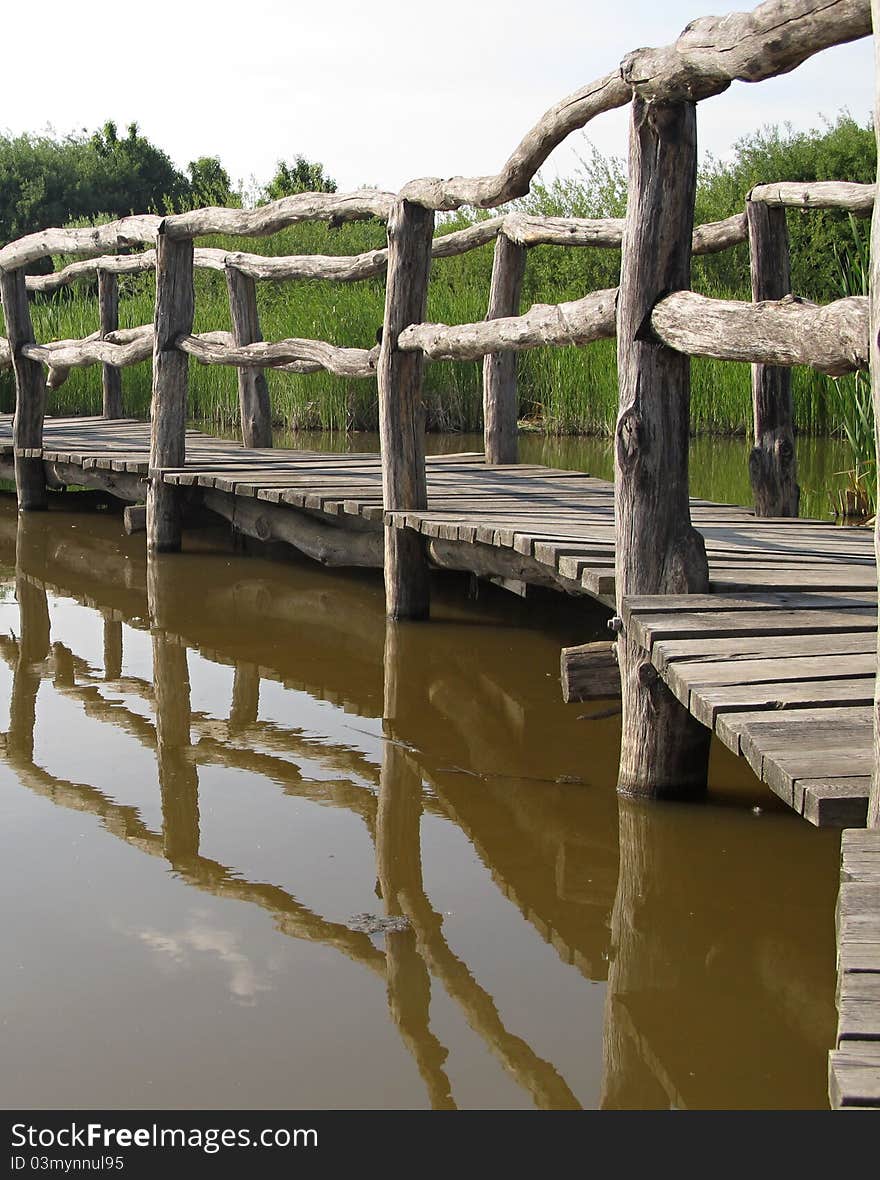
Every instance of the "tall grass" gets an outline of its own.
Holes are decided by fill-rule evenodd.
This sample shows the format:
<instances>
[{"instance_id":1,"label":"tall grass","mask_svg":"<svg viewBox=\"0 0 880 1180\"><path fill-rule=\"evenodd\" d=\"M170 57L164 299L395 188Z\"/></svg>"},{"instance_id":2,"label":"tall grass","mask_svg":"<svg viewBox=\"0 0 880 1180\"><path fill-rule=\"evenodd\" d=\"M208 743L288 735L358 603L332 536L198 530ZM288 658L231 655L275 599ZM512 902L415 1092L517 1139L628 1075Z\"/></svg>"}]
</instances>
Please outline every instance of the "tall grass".
<instances>
[{"instance_id":1,"label":"tall grass","mask_svg":"<svg viewBox=\"0 0 880 1180\"><path fill-rule=\"evenodd\" d=\"M541 348L518 355L519 413L522 421L550 435L611 433L616 416L617 392L615 343L607 339L583 348ZM257 299L264 338L307 337L355 347L371 348L383 319L384 279L350 284L324 282L258 283ZM275 425L285 430L376 430L378 417L376 380L339 379L325 373L306 375L268 373ZM620 252L540 247L530 251L522 305L576 299L589 290L616 285ZM749 366L702 358L692 362L691 422L694 432L748 433L752 430ZM492 264L492 244L464 256L434 261L429 292L428 319L451 324L479 321L485 314ZM426 365L425 390L428 429L469 432L482 426L481 365L443 362ZM376 223L356 223L332 229L322 224L301 225L244 245L240 239L210 238L198 244L274 254L354 254L385 245L384 227ZM849 406L865 402L842 396L843 387L809 370L797 369L794 375L795 424L801 433L851 432ZM33 300L33 318L37 340L81 338L99 327L95 284L82 284ZM190 415L228 432L238 421L236 370L191 363ZM77 369L50 398L50 414L99 413L101 395L98 369ZM225 279L214 271L196 271L196 331L231 328ZM120 277L120 323L127 328L153 320L154 278L150 273ZM724 285L708 259L694 261L694 288L715 296L748 298L748 258L739 246L741 285L736 290ZM123 371L125 412L139 418L149 415L151 374L149 361ZM0 405L7 410L13 405L11 374L0 374ZM445 223L452 230L466 222L462 215Z\"/></svg>"}]
</instances>

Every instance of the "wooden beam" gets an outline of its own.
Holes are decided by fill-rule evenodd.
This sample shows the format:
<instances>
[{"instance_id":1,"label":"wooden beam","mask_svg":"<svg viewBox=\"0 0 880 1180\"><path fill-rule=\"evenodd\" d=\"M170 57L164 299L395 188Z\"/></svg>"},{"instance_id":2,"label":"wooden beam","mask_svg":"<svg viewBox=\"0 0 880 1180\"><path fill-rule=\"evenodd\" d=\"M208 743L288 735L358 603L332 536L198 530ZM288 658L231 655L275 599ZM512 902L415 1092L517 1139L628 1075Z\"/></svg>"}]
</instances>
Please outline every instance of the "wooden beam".
<instances>
[{"instance_id":1,"label":"wooden beam","mask_svg":"<svg viewBox=\"0 0 880 1180\"><path fill-rule=\"evenodd\" d=\"M484 447L487 464L512 464L518 462L517 428L518 410L517 399L516 354L511 351L494 351L485 356L483 366ZM503 233L496 238L488 308L486 319L491 320L518 315L527 248L513 242Z\"/></svg>"},{"instance_id":2,"label":"wooden beam","mask_svg":"<svg viewBox=\"0 0 880 1180\"><path fill-rule=\"evenodd\" d=\"M41 454L45 397L45 382L42 365L24 355L22 350L35 342L23 269L7 270L0 269L0 289L15 380L16 403L13 427L15 478L19 511L45 510L47 504L45 479Z\"/></svg>"},{"instance_id":3,"label":"wooden beam","mask_svg":"<svg viewBox=\"0 0 880 1180\"><path fill-rule=\"evenodd\" d=\"M265 372L261 369L239 366L237 370L242 437L243 446L250 448L268 448L272 446L271 414L268 388ZM255 279L228 265L225 271L229 297L233 336L236 348L263 341L257 306Z\"/></svg>"},{"instance_id":4,"label":"wooden beam","mask_svg":"<svg viewBox=\"0 0 880 1180\"><path fill-rule=\"evenodd\" d=\"M191 333L194 314L193 247L191 240L171 241L164 232L157 232L157 269L151 417L150 474L147 497L147 544L149 549L157 552L178 550L181 543L181 490L163 482L160 472L163 468L184 466L189 356L176 347L179 336Z\"/></svg>"},{"instance_id":5,"label":"wooden beam","mask_svg":"<svg viewBox=\"0 0 880 1180\"><path fill-rule=\"evenodd\" d=\"M98 291L100 322L100 339L104 339L119 328L119 318L118 311L119 303L117 274L103 269L98 269ZM104 363L102 369L103 417L110 419L120 419L123 415L121 377L121 370L117 367Z\"/></svg>"},{"instance_id":6,"label":"wooden beam","mask_svg":"<svg viewBox=\"0 0 880 1180\"><path fill-rule=\"evenodd\" d=\"M696 113L694 103L647 102L637 97L633 100L630 136L629 197L618 306L618 361L620 408L615 431L616 595L618 617L623 615L623 599L630 594L680 594L708 591L708 567L703 539L691 526L688 492L690 361L646 335L645 326L655 303L665 292L689 288L696 170ZM623 630L618 637L623 713L618 791L622 793L658 797L691 797L705 792L710 732L694 720L663 683L640 644Z\"/></svg>"},{"instance_id":7,"label":"wooden beam","mask_svg":"<svg viewBox=\"0 0 880 1180\"><path fill-rule=\"evenodd\" d=\"M427 503L422 385L423 361L421 353L403 353L398 347L398 336L408 325L421 323L425 318L434 220L433 212L404 200L395 202L388 220L389 256L383 331L378 367L379 409L382 458L383 506L386 512L402 509L426 509ZM429 577L423 537L389 523L385 527L385 582L387 615L392 618L423 618L429 614Z\"/></svg>"},{"instance_id":8,"label":"wooden beam","mask_svg":"<svg viewBox=\"0 0 880 1180\"><path fill-rule=\"evenodd\" d=\"M606 641L585 644L562 648L560 659L560 673L564 703L579 702L621 696L620 670L617 661L615 645Z\"/></svg>"},{"instance_id":9,"label":"wooden beam","mask_svg":"<svg viewBox=\"0 0 880 1180\"><path fill-rule=\"evenodd\" d=\"M792 398L792 378L790 368L755 363L751 374L754 426L754 445L749 456L749 472L756 516L797 516L799 503ZM755 302L780 299L791 293L790 253L785 209L750 200L747 204L752 295Z\"/></svg>"}]
</instances>

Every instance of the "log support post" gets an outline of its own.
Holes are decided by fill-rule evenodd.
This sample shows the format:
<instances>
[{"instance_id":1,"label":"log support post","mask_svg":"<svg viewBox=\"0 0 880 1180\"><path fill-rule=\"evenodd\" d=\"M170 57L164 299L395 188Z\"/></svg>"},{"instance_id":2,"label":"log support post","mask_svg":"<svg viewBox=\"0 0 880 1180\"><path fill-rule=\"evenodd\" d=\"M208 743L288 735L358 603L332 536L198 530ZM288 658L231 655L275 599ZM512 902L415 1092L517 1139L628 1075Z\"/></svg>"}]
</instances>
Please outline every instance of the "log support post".
<instances>
[{"instance_id":1,"label":"log support post","mask_svg":"<svg viewBox=\"0 0 880 1180\"><path fill-rule=\"evenodd\" d=\"M42 364L24 357L22 349L35 342L27 295L24 269L8 271L0 270L0 289L14 374L16 396L13 431L15 481L19 511L44 510L47 506L46 484L42 456L42 441L46 386Z\"/></svg>"},{"instance_id":2,"label":"log support post","mask_svg":"<svg viewBox=\"0 0 880 1180\"><path fill-rule=\"evenodd\" d=\"M499 351L485 355L483 366L484 449L487 464L512 464L518 462L517 426L518 410L516 367L517 360L516 353L511 351ZM502 233L496 238L487 320L519 315L521 290L525 266L526 248L513 242Z\"/></svg>"},{"instance_id":3,"label":"log support post","mask_svg":"<svg viewBox=\"0 0 880 1180\"><path fill-rule=\"evenodd\" d=\"M241 366L237 369L242 438L243 446L249 448L268 448L272 446L271 415L267 380L264 370ZM225 272L229 297L233 336L236 348L263 341L256 299L256 285L253 278L232 267L227 267Z\"/></svg>"},{"instance_id":4,"label":"log support post","mask_svg":"<svg viewBox=\"0 0 880 1180\"><path fill-rule=\"evenodd\" d=\"M100 325L100 338L104 339L119 328L119 307L118 282L116 273L98 269L98 290ZM118 419L123 417L121 368L104 363L102 367L102 414L105 419Z\"/></svg>"},{"instance_id":5,"label":"log support post","mask_svg":"<svg viewBox=\"0 0 880 1180\"><path fill-rule=\"evenodd\" d=\"M755 364L752 368L752 384L754 444L749 456L749 470L756 516L797 516L799 504L794 433L791 371L789 367ZM749 237L752 295L755 302L780 299L791 293L790 254L785 209L749 199L746 205Z\"/></svg>"},{"instance_id":6,"label":"log support post","mask_svg":"<svg viewBox=\"0 0 880 1180\"><path fill-rule=\"evenodd\" d=\"M708 568L703 539L690 523L688 472L690 359L653 339L647 327L652 307L665 293L689 288L696 168L696 111L693 102L648 102L634 95L631 115L628 212L624 237L617 321L620 408L615 433L616 578L617 614L622 615L622 601L627 595L700 593L708 591ZM623 716L618 790L623 794L657 797L693 797L705 791L711 733L692 718L659 678L646 652L623 631L618 637Z\"/></svg>"},{"instance_id":7,"label":"log support post","mask_svg":"<svg viewBox=\"0 0 880 1180\"><path fill-rule=\"evenodd\" d=\"M426 618L429 612L429 587L428 560L422 536L396 525L392 514L407 510L427 507L422 380L424 362L422 352L404 352L398 349L398 336L405 327L425 320L434 220L434 212L405 200L397 200L387 221L389 250L384 321L378 368L379 409L383 484L383 504L386 515L384 561L387 616L391 618Z\"/></svg>"},{"instance_id":8,"label":"log support post","mask_svg":"<svg viewBox=\"0 0 880 1180\"><path fill-rule=\"evenodd\" d=\"M880 201L875 201L873 210L870 247L870 335L870 372L877 452L880 455ZM868 828L880 828L880 628L878 628L878 674L876 679L874 718L873 770L869 796L867 822ZM874 32L875 76L874 126L878 144L880 144L880 0L871 0L872 19ZM880 560L880 513L875 522L875 552Z\"/></svg>"},{"instance_id":9,"label":"log support post","mask_svg":"<svg viewBox=\"0 0 880 1180\"><path fill-rule=\"evenodd\" d=\"M155 552L179 550L181 542L181 508L182 490L163 482L161 472L165 468L184 466L189 356L175 347L178 336L191 334L194 316L193 245L191 239L169 240L160 227L157 237L155 330L151 411L151 438L147 503L147 546Z\"/></svg>"}]
</instances>

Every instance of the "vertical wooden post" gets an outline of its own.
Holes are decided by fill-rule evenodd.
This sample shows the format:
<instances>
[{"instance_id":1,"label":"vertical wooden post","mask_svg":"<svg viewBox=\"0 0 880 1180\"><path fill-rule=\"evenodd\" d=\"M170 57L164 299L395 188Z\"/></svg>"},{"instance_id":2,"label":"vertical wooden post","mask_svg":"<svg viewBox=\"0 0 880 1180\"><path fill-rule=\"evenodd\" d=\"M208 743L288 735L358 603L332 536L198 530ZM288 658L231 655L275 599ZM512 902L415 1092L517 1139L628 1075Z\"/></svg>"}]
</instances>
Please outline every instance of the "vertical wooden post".
<instances>
[{"instance_id":1,"label":"vertical wooden post","mask_svg":"<svg viewBox=\"0 0 880 1180\"><path fill-rule=\"evenodd\" d=\"M28 302L24 269L11 271L0 270L0 289L15 379L16 401L13 428L14 462L17 498L20 511L44 510L47 506L46 484L42 456L42 438L45 403L45 381L42 364L22 356L22 349L35 341Z\"/></svg>"},{"instance_id":2,"label":"vertical wooden post","mask_svg":"<svg viewBox=\"0 0 880 1180\"><path fill-rule=\"evenodd\" d=\"M665 293L689 288L696 167L696 113L694 103L647 102L634 95L631 118L628 210L624 235L617 323L620 409L615 432L616 583L617 615L626 595L705 592L708 588L708 568L703 539L691 526L688 475L690 360L652 339L646 327L652 307ZM621 632L618 642L623 711L618 791L622 793L658 797L688 797L705 791L710 732L693 719L658 677L645 651Z\"/></svg>"},{"instance_id":3,"label":"vertical wooden post","mask_svg":"<svg viewBox=\"0 0 880 1180\"><path fill-rule=\"evenodd\" d=\"M516 370L517 354L511 351L487 353L483 365L484 448L487 464L505 464L518 462L517 423L518 415ZM511 241L503 233L499 233L495 246L487 320L519 315L520 297L525 266L526 248Z\"/></svg>"},{"instance_id":4,"label":"vertical wooden post","mask_svg":"<svg viewBox=\"0 0 880 1180\"><path fill-rule=\"evenodd\" d=\"M181 539L180 489L164 483L160 473L163 468L183 466L185 461L185 439L188 385L188 356L174 346L179 335L191 333L194 315L193 250L192 240L173 241L168 239L160 227L157 237L155 331L151 411L151 441L147 503L147 546L152 551L171 551L180 549Z\"/></svg>"},{"instance_id":5,"label":"vertical wooden post","mask_svg":"<svg viewBox=\"0 0 880 1180\"><path fill-rule=\"evenodd\" d=\"M757 516L797 516L799 503L793 418L791 368L754 363L752 367L752 387L754 430L754 445L749 457L749 473ZM791 292L790 255L785 208L770 207L763 202L748 200L746 206L749 237L752 295L754 301L778 300Z\"/></svg>"},{"instance_id":6,"label":"vertical wooden post","mask_svg":"<svg viewBox=\"0 0 880 1180\"><path fill-rule=\"evenodd\" d=\"M870 247L870 372L875 429L875 445L880 455L880 201L875 201L872 219ZM878 669L876 679L874 715L873 771L869 795L867 827L880 829L880 626L878 626ZM880 0L871 0L872 19L874 34L874 121L875 135L880 146ZM880 571L880 513L875 522L875 550Z\"/></svg>"},{"instance_id":7,"label":"vertical wooden post","mask_svg":"<svg viewBox=\"0 0 880 1180\"><path fill-rule=\"evenodd\" d=\"M264 370L240 366L237 371L243 447L272 447L271 416L267 379ZM256 285L253 278L234 268L227 266L226 273L234 341L238 347L262 341L256 298Z\"/></svg>"},{"instance_id":8,"label":"vertical wooden post","mask_svg":"<svg viewBox=\"0 0 880 1180\"><path fill-rule=\"evenodd\" d=\"M101 340L119 328L119 303L117 274L99 268L98 273L98 291ZM102 367L102 414L105 419L118 419L123 417L121 371L118 367L104 363Z\"/></svg>"},{"instance_id":9,"label":"vertical wooden post","mask_svg":"<svg viewBox=\"0 0 880 1180\"><path fill-rule=\"evenodd\" d=\"M422 391L423 357L419 352L400 352L397 347L398 334L408 325L425 321L434 219L434 212L404 200L396 201L388 221L389 250L382 343L378 366L379 409L383 480L383 503L386 515L385 536L385 582L387 615L392 618L425 618L429 612L429 574L423 538L415 532L397 527L386 516L399 510L426 508L427 502Z\"/></svg>"}]
</instances>

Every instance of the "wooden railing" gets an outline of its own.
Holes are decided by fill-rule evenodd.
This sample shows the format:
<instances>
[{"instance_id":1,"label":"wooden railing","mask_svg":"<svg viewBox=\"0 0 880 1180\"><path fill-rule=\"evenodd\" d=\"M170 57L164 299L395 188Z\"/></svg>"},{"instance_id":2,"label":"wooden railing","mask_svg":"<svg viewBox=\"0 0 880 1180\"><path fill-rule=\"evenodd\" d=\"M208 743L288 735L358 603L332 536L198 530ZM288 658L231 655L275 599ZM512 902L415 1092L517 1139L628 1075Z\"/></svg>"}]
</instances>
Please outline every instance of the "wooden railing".
<instances>
[{"instance_id":1,"label":"wooden railing","mask_svg":"<svg viewBox=\"0 0 880 1180\"><path fill-rule=\"evenodd\" d=\"M180 491L162 481L161 470L183 465L189 359L237 366L245 444L270 446L270 412L263 369L325 370L351 377L377 375L383 463L386 606L391 617L421 617L428 612L427 559L421 538L399 526L397 514L426 507L422 383L423 359L488 357L483 370L486 453L490 463L515 459L516 404L513 353L541 345L581 345L616 334L621 405L615 435L618 609L627 594L701 592L709 585L703 540L690 526L687 446L691 355L748 361L753 365L755 444L749 464L759 513L796 515L798 498L788 365L805 364L834 375L869 365L869 300L858 296L819 307L791 296L784 208L836 207L866 215L874 206L875 185L766 183L752 190L743 214L694 229L697 103L739 80L754 82L789 71L818 51L872 33L869 0L767 0L752 12L694 20L669 47L636 50L616 69L550 109L525 137L496 176L414 179L397 194L366 190L345 194L300 194L251 210L207 208L165 217L135 216L90 229L47 229L0 248L0 281L17 396L14 430L16 482L23 510L46 504L41 447L46 365L53 388L73 365L104 364L106 414L120 413L119 397L109 372L153 354L153 394L147 537L150 550L178 549L180 542ZM629 197L626 220L544 219L508 214L435 239L434 211L497 206L523 195L552 148L601 112L631 104ZM620 787L633 793L689 793L704 789L709 735L645 670L645 654L622 633L617 641L625 711ZM256 309L255 281L321 277L350 282L386 272L386 301L381 346L360 350L309 340L262 341ZM518 314L525 250L538 242L623 248L620 287ZM206 235L261 236L308 219L335 223L370 218L387 220L388 248L351 258L277 258L194 248L194 239ZM424 322L431 259L463 252L497 239L487 321L448 327ZM86 340L38 344L34 338L27 292L49 290L96 272L101 284L101 331ZM690 290L691 255L725 248L749 240L754 303L709 299ZM226 272L234 332L193 334L196 266ZM115 275L156 268L155 323L120 332L117 325ZM26 265L59 252L85 257L52 276L25 277ZM151 247L144 254L119 253L140 244Z\"/></svg>"}]
</instances>

